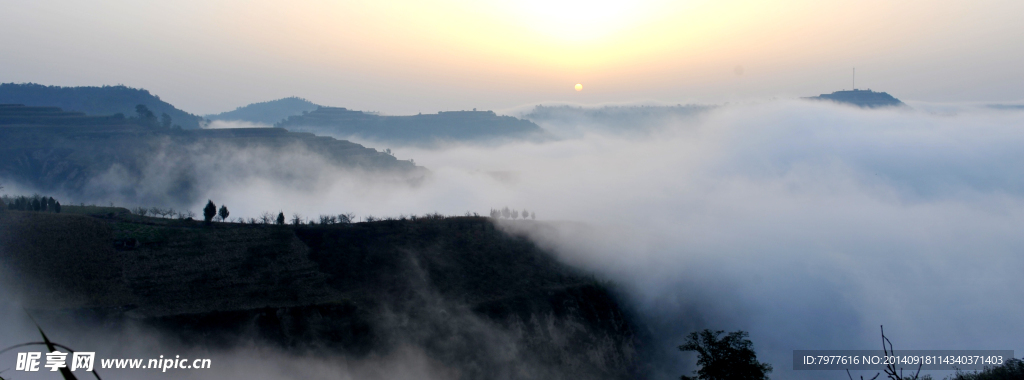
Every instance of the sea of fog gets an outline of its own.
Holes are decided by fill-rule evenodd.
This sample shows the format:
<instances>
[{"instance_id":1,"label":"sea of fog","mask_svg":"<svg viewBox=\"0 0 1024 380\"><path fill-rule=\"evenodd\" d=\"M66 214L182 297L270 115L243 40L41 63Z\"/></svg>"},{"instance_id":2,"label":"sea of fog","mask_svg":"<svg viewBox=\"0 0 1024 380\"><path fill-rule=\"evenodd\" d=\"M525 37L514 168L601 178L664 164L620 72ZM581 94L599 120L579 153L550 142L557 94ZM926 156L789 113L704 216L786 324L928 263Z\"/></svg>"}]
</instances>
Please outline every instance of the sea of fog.
<instances>
[{"instance_id":1,"label":"sea of fog","mask_svg":"<svg viewBox=\"0 0 1024 380\"><path fill-rule=\"evenodd\" d=\"M259 155L225 154L225 162L205 169L207 178L228 178L212 184L206 197L229 206L233 216L254 217L266 211L311 216L352 212L358 218L433 213L486 215L491 208L510 207L535 212L538 224L506 223L510 232L526 234L570 264L585 268L618 285L664 352L661 377L669 380L693 368L694 357L675 350L689 332L704 328L748 331L759 358L774 365L773 378L846 378L846 373L792 371L792 351L815 349L880 349L880 324L897 349L1011 349L1024 354L1024 153L1024 113L965 105L912 104L912 108L868 110L823 103L777 101L717 107L691 117L663 120L628 131L576 124L540 124L558 138L543 142L440 146L432 148L390 147L399 159L411 159L430 170L428 179L413 186L400 181L379 181L323 164L300 152L280 158L297 170L296 181L279 181L242 169L243 175L219 173L248 164ZM356 141L381 150L389 146L373 141Z\"/></svg>"}]
</instances>

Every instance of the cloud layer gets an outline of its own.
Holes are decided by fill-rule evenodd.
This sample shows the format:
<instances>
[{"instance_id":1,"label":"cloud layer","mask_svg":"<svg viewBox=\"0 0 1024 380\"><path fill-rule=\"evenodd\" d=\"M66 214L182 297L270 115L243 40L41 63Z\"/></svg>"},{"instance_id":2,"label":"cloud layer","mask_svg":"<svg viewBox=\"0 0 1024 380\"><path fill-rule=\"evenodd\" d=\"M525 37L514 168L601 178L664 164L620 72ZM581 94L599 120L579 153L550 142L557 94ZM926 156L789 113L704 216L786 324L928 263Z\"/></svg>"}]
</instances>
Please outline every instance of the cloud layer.
<instances>
[{"instance_id":1,"label":"cloud layer","mask_svg":"<svg viewBox=\"0 0 1024 380\"><path fill-rule=\"evenodd\" d=\"M398 151L435 171L434 181L403 196L369 203L390 213L433 210L451 213L506 205L536 211L540 220L576 221L528 231L538 240L556 249L570 263L592 269L625 286L669 351L681 342L683 333L702 327L749 330L759 352L785 377L809 377L821 374L788 373L793 349L876 349L879 325L884 325L898 347L930 349L1024 349L1018 339L1024 329L1015 316L1024 314L1019 300L1024 290L1021 228L1024 224L1024 154L1018 149L1024 142L1024 113L947 106L942 114L913 110L864 110L827 104L775 102L719 108L693 120L670 122L640 138L621 139L600 132L546 144L515 144L492 148L459 147L430 151Z\"/></svg>"},{"instance_id":2,"label":"cloud layer","mask_svg":"<svg viewBox=\"0 0 1024 380\"><path fill-rule=\"evenodd\" d=\"M505 223L511 232L526 234L559 254L568 263L594 271L620 285L665 352L661 376L673 379L692 366L692 357L674 351L687 332L702 328L749 331L760 358L775 365L775 376L787 378L821 377L821 373L790 371L792 349L878 349L878 325L883 325L898 349L1012 349L1022 352L1024 273L1024 178L1024 112L989 110L978 107L948 106L893 110L864 110L828 104L784 101L719 107L696 116L643 127L629 138L598 128L556 141L513 143L496 146L451 146L440 149L397 149L395 155L431 169L430 178L414 187L400 181L382 181L327 165L289 164L301 184L271 180L255 168L212 185L205 197L230 206L233 216L255 216L264 211L317 215L353 212L359 217L439 212L451 215L507 206L537 213L537 223ZM230 165L206 165L200 175L216 177L219 170L244 164L246 155L224 154ZM310 159L293 154L288 160Z\"/></svg>"}]
</instances>

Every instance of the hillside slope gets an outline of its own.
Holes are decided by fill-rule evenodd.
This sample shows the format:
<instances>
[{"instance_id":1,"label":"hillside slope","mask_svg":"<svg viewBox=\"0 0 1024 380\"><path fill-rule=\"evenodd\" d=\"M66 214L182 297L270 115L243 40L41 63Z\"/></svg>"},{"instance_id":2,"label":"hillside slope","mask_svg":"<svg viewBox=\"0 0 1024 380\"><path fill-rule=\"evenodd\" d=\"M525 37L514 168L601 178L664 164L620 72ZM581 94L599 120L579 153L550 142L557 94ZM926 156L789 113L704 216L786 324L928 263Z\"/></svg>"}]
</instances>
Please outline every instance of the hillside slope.
<instances>
[{"instance_id":1,"label":"hillside slope","mask_svg":"<svg viewBox=\"0 0 1024 380\"><path fill-rule=\"evenodd\" d=\"M129 215L86 216L7 211L0 216L0 262L11 274L2 280L21 294L36 315L86 314L106 325L122 323L126 317L156 326L190 344L229 348L254 338L261 342L298 349L316 348L353 356L382 355L406 345L420 347L433 359L459 371L465 379L504 378L637 378L642 360L637 329L608 290L588 276L562 264L524 238L509 235L496 228L489 219L476 217L440 218L319 226L244 225L155 219Z\"/></svg>"},{"instance_id":2,"label":"hillside slope","mask_svg":"<svg viewBox=\"0 0 1024 380\"><path fill-rule=\"evenodd\" d=\"M313 111L302 115L292 116L276 124L276 127L297 131L304 131L335 136L342 138L357 137L403 145L429 145L446 142L483 141L498 139L521 139L535 137L543 133L542 129L532 122L509 116L499 116L491 111L457 111L405 116L381 116L376 114L333 107L321 107Z\"/></svg>"},{"instance_id":3,"label":"hillside slope","mask_svg":"<svg viewBox=\"0 0 1024 380\"><path fill-rule=\"evenodd\" d=\"M47 193L60 193L79 201L118 199L143 204L185 205L198 201L203 189L219 176L223 180L227 175L243 181L248 173L258 170L263 177L283 181L312 180L324 167L394 175L413 181L423 178L426 171L410 162L398 160L390 155L347 141L272 128L201 130L180 130L138 125L118 117L90 117L53 108L0 106L0 181L13 182ZM287 162L288 157L303 157ZM32 114L26 122L24 114Z\"/></svg>"},{"instance_id":4,"label":"hillside slope","mask_svg":"<svg viewBox=\"0 0 1024 380\"><path fill-rule=\"evenodd\" d=\"M875 92L871 90L859 90L856 89L848 91L837 91L830 94L822 94L818 96L803 98L810 100L821 100L853 105L864 108L897 107L906 106L903 102L896 98L885 92Z\"/></svg>"},{"instance_id":5,"label":"hillside slope","mask_svg":"<svg viewBox=\"0 0 1024 380\"><path fill-rule=\"evenodd\" d=\"M159 118L164 112L172 118L172 123L186 129L198 129L204 120L199 116L190 114L177 108L144 90L127 87L122 85L97 87L92 86L76 87L47 86L31 83L17 84L13 83L2 83L0 87L0 104L21 104L29 106L57 107L67 111L82 112L89 115L109 115L120 114L131 117L136 114L136 106L140 104L145 105Z\"/></svg>"},{"instance_id":6,"label":"hillside slope","mask_svg":"<svg viewBox=\"0 0 1024 380\"><path fill-rule=\"evenodd\" d=\"M241 121L271 125L282 121L290 116L300 115L305 112L314 111L320 106L302 98L294 97L290 97L269 101L250 104L236 109L218 114L206 115L206 118L210 120Z\"/></svg>"}]
</instances>

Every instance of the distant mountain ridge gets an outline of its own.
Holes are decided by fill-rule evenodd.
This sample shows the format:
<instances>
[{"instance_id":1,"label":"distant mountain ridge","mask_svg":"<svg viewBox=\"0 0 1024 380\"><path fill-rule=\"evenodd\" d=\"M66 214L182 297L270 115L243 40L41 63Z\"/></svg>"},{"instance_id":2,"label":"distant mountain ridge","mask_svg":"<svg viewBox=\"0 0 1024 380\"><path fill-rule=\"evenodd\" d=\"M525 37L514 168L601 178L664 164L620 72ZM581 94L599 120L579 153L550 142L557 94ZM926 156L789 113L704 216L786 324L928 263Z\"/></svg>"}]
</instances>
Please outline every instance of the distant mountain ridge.
<instances>
[{"instance_id":1,"label":"distant mountain ridge","mask_svg":"<svg viewBox=\"0 0 1024 380\"><path fill-rule=\"evenodd\" d=\"M97 87L93 86L73 87L49 86L32 83L17 84L13 83L2 83L0 87L0 104L22 104L27 106L58 107L66 111L81 112L87 115L101 115L106 116L120 114L127 116L135 115L136 111L135 107L140 104L144 105L158 117L165 112L172 118L172 123L186 129L199 129L203 123L203 117L185 112L162 100L145 89L137 89L121 85Z\"/></svg>"},{"instance_id":2,"label":"distant mountain ridge","mask_svg":"<svg viewBox=\"0 0 1024 380\"><path fill-rule=\"evenodd\" d=\"M29 107L18 105L0 105L0 183L16 183L35 190L61 194L83 200L122 199L139 204L187 205L198 201L210 184L209 173L237 173L244 179L248 169L255 167L270 178L280 181L304 181L319 172L278 159L282 155L309 154L338 169L356 169L366 173L385 173L415 182L427 175L425 169L386 153L347 141L273 128L209 129L185 130L140 124L134 120L116 116L99 117L64 111L56 107ZM232 152L263 152L260 159L231 160ZM235 171L214 169L225 165L235 165Z\"/></svg>"},{"instance_id":3,"label":"distant mountain ridge","mask_svg":"<svg viewBox=\"0 0 1024 380\"><path fill-rule=\"evenodd\" d=\"M885 92L875 92L871 90L859 90L855 89L847 91L837 91L830 94L822 94L818 96L803 98L811 100L826 100L835 102L855 105L864 108L895 107L906 106L903 102L896 98Z\"/></svg>"},{"instance_id":4,"label":"distant mountain ridge","mask_svg":"<svg viewBox=\"0 0 1024 380\"><path fill-rule=\"evenodd\" d=\"M270 101L254 103L245 106L239 107L234 110L205 116L208 120L241 121L271 125L282 121L286 119L290 116L300 115L315 110L321 106L311 102L303 98L297 97L289 97Z\"/></svg>"},{"instance_id":5,"label":"distant mountain ridge","mask_svg":"<svg viewBox=\"0 0 1024 380\"><path fill-rule=\"evenodd\" d=\"M274 126L291 130L333 135L342 138L355 136L399 144L426 145L447 141L480 141L505 138L527 138L540 135L545 131L531 121L508 116L500 116L491 111L453 111L405 116L386 116L338 107L320 107L306 114L291 116Z\"/></svg>"},{"instance_id":6,"label":"distant mountain ridge","mask_svg":"<svg viewBox=\"0 0 1024 380\"><path fill-rule=\"evenodd\" d=\"M617 105L597 107L587 107L564 105L556 105L552 106L538 105L520 117L537 123L550 132L565 136L581 136L591 132L600 131L619 135L646 134L672 123L693 118L715 108L715 106L692 104L684 105Z\"/></svg>"}]
</instances>

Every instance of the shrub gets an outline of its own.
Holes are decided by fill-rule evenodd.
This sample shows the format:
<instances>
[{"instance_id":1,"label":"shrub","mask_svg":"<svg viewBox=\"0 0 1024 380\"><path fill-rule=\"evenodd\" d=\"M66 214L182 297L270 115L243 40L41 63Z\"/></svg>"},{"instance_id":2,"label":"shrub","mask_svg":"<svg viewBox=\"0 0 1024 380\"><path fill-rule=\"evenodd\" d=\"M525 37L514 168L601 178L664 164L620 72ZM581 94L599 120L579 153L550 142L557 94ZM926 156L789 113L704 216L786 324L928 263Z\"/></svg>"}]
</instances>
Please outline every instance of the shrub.
<instances>
[{"instance_id":1,"label":"shrub","mask_svg":"<svg viewBox=\"0 0 1024 380\"><path fill-rule=\"evenodd\" d=\"M1006 363L1000 366L991 367L987 367L983 370L969 373L958 371L952 378L952 380L1015 380L1024 379L1024 362L1020 359L1008 359Z\"/></svg>"},{"instance_id":2,"label":"shrub","mask_svg":"<svg viewBox=\"0 0 1024 380\"><path fill-rule=\"evenodd\" d=\"M204 212L204 219L207 223L211 222L217 211L216 205L211 201L213 200L208 200L207 204L203 210Z\"/></svg>"},{"instance_id":3,"label":"shrub","mask_svg":"<svg viewBox=\"0 0 1024 380\"><path fill-rule=\"evenodd\" d=\"M678 348L682 351L695 351L698 355L698 364L702 367L695 372L696 377L684 376L680 377L684 380L698 379L703 380L763 380L768 378L766 374L772 372L772 365L758 362L747 333L743 331L734 331L719 340L719 336L725 331L713 331L706 329L700 332L693 332L689 334L685 343Z\"/></svg>"}]
</instances>

